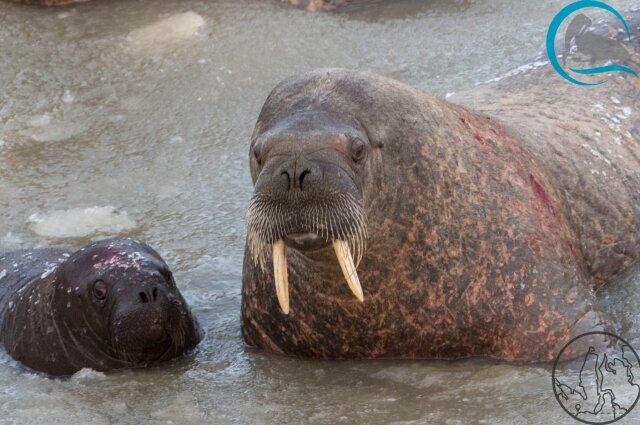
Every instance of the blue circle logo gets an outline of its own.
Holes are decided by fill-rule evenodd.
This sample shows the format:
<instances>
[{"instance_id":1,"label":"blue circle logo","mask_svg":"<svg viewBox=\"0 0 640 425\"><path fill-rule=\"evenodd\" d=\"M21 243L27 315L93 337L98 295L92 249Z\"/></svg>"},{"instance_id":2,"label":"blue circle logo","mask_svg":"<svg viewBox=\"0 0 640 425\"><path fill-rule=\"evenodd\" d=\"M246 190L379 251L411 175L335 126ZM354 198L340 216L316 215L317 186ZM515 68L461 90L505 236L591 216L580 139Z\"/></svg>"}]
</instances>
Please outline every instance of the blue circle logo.
<instances>
[{"instance_id":1,"label":"blue circle logo","mask_svg":"<svg viewBox=\"0 0 640 425\"><path fill-rule=\"evenodd\" d=\"M629 44L632 40L631 33L623 16L612 6L597 0L580 0L565 7L553 18L548 30L546 40L546 50L551 64L554 68L563 78L572 83L583 86L593 86L601 84L607 80L588 82L581 81L570 75L560 63L556 54L555 41L558 30L564 21L575 12L587 8L596 8L604 10L614 15L623 25ZM578 45L581 40L585 45L595 39L586 31L593 22L583 14L575 16L568 27L565 37L565 51L562 56L565 64L572 40ZM567 67L572 73L584 75L594 75L603 73L620 72L638 76L637 72L627 66L619 64L609 64L602 66L596 66L589 68L579 68ZM592 55L592 63L596 59L596 55ZM614 53L615 49L607 49ZM605 50L611 46L604 46Z\"/></svg>"}]
</instances>

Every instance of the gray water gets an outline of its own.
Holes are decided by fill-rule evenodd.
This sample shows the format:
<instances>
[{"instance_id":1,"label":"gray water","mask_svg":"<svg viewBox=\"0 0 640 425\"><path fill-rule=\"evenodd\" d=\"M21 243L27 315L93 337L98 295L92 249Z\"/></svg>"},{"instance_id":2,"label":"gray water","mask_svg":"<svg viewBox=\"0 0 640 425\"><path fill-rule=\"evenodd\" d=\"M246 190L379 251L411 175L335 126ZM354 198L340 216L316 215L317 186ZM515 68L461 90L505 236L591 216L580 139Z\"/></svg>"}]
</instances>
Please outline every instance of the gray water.
<instances>
[{"instance_id":1,"label":"gray water","mask_svg":"<svg viewBox=\"0 0 640 425\"><path fill-rule=\"evenodd\" d=\"M310 14L285 7L277 1L102 0L62 9L43 9L0 3L0 246L0 250L53 245L80 246L100 237L120 235L145 239L161 253L173 269L179 285L207 334L194 354L154 369L111 373L82 372L70 379L51 379L26 371L5 355L0 361L0 423L94 424L125 423L331 423L530 424L573 423L556 402L551 387L550 366L517 366L485 360L447 362L421 361L310 361L267 355L245 347L240 335L239 314L245 209L252 190L248 168L248 141L261 106L272 87L288 75L319 67L338 66L378 72L443 96L489 80L527 62L543 49L546 29L553 16L567 1L452 0L376 2L370 7L353 7L340 14ZM640 296L630 289L639 282L632 277L624 290L611 289L606 298L622 312L636 312ZM640 321L630 314L622 314L623 329L639 347ZM174 34L147 26L187 11ZM609 1L621 11L637 4L637 0ZM619 423L639 423L640 407Z\"/></svg>"}]
</instances>

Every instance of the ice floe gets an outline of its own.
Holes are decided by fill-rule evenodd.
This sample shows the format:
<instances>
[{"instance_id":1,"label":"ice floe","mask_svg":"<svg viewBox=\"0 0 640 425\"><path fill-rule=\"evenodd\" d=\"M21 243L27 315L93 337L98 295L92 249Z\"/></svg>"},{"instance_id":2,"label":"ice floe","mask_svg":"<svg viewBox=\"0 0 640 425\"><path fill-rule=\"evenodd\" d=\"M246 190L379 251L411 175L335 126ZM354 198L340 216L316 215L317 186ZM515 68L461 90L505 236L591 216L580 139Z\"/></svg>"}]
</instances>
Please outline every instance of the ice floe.
<instances>
[{"instance_id":1,"label":"ice floe","mask_svg":"<svg viewBox=\"0 0 640 425\"><path fill-rule=\"evenodd\" d=\"M114 236L121 233L136 228L136 223L127 213L112 206L97 206L88 208L77 208L65 210L57 210L45 213L36 213L31 215L28 220L30 229L39 236L54 238L74 238L91 236L101 234Z\"/></svg>"}]
</instances>

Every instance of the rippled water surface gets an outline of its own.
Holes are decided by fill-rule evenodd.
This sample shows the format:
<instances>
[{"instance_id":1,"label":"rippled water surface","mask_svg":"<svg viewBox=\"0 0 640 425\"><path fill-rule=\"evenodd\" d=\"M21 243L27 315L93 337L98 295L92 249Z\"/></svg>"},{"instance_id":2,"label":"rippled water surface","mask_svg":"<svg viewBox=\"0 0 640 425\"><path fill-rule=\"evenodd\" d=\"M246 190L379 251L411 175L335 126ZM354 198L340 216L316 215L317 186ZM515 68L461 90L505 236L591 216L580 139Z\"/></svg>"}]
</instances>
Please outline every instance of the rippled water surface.
<instances>
[{"instance_id":1,"label":"rippled water surface","mask_svg":"<svg viewBox=\"0 0 640 425\"><path fill-rule=\"evenodd\" d=\"M276 1L104 0L61 9L39 9L0 2L0 251L32 246L61 245L79 246L101 236L120 234L144 239L156 248L173 268L180 287L206 331L206 338L193 355L156 369L108 374L84 373L69 379L49 379L25 371L5 356L0 361L0 423L104 424L108 423L433 423L460 424L572 423L553 398L549 366L516 366L481 360L449 362L403 361L340 362L299 360L267 355L245 348L239 330L241 267L245 232L244 213L251 191L247 157L249 138L260 108L272 86L288 75L319 67L336 66L376 71L443 96L473 86L525 63L543 48L547 24L566 1L451 0L376 2L370 7L353 7L340 14L310 14L285 7ZM611 290L606 299L621 311L638 311L637 272L624 290ZM173 30L148 28L150 24L174 16ZM630 333L640 325L634 316L623 315L623 329ZM609 2L623 11L638 2L634 0ZM622 422L638 423L640 408ZM56 217L68 223L63 229Z\"/></svg>"}]
</instances>

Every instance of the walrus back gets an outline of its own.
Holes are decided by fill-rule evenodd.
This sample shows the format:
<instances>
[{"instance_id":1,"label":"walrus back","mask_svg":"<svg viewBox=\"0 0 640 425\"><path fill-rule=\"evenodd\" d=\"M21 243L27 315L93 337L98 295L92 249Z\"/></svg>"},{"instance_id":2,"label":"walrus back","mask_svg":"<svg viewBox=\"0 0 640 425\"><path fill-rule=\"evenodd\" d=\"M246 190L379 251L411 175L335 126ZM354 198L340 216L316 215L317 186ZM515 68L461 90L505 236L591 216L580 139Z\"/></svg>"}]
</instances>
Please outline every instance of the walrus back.
<instances>
[{"instance_id":1,"label":"walrus back","mask_svg":"<svg viewBox=\"0 0 640 425\"><path fill-rule=\"evenodd\" d=\"M581 87L564 81L548 64L536 68L525 75L513 75L456 96L452 100L491 116L519 138L522 142L545 166L554 179L562 200L562 208L577 236L578 247L595 284L602 283L640 259L640 145L640 78L629 74L602 77L608 80L599 86ZM630 46L623 33L616 30L621 26L613 23L603 24L592 30L594 34L619 41L629 54L632 68L640 72L640 10L625 15L634 41Z\"/></svg>"}]
</instances>

